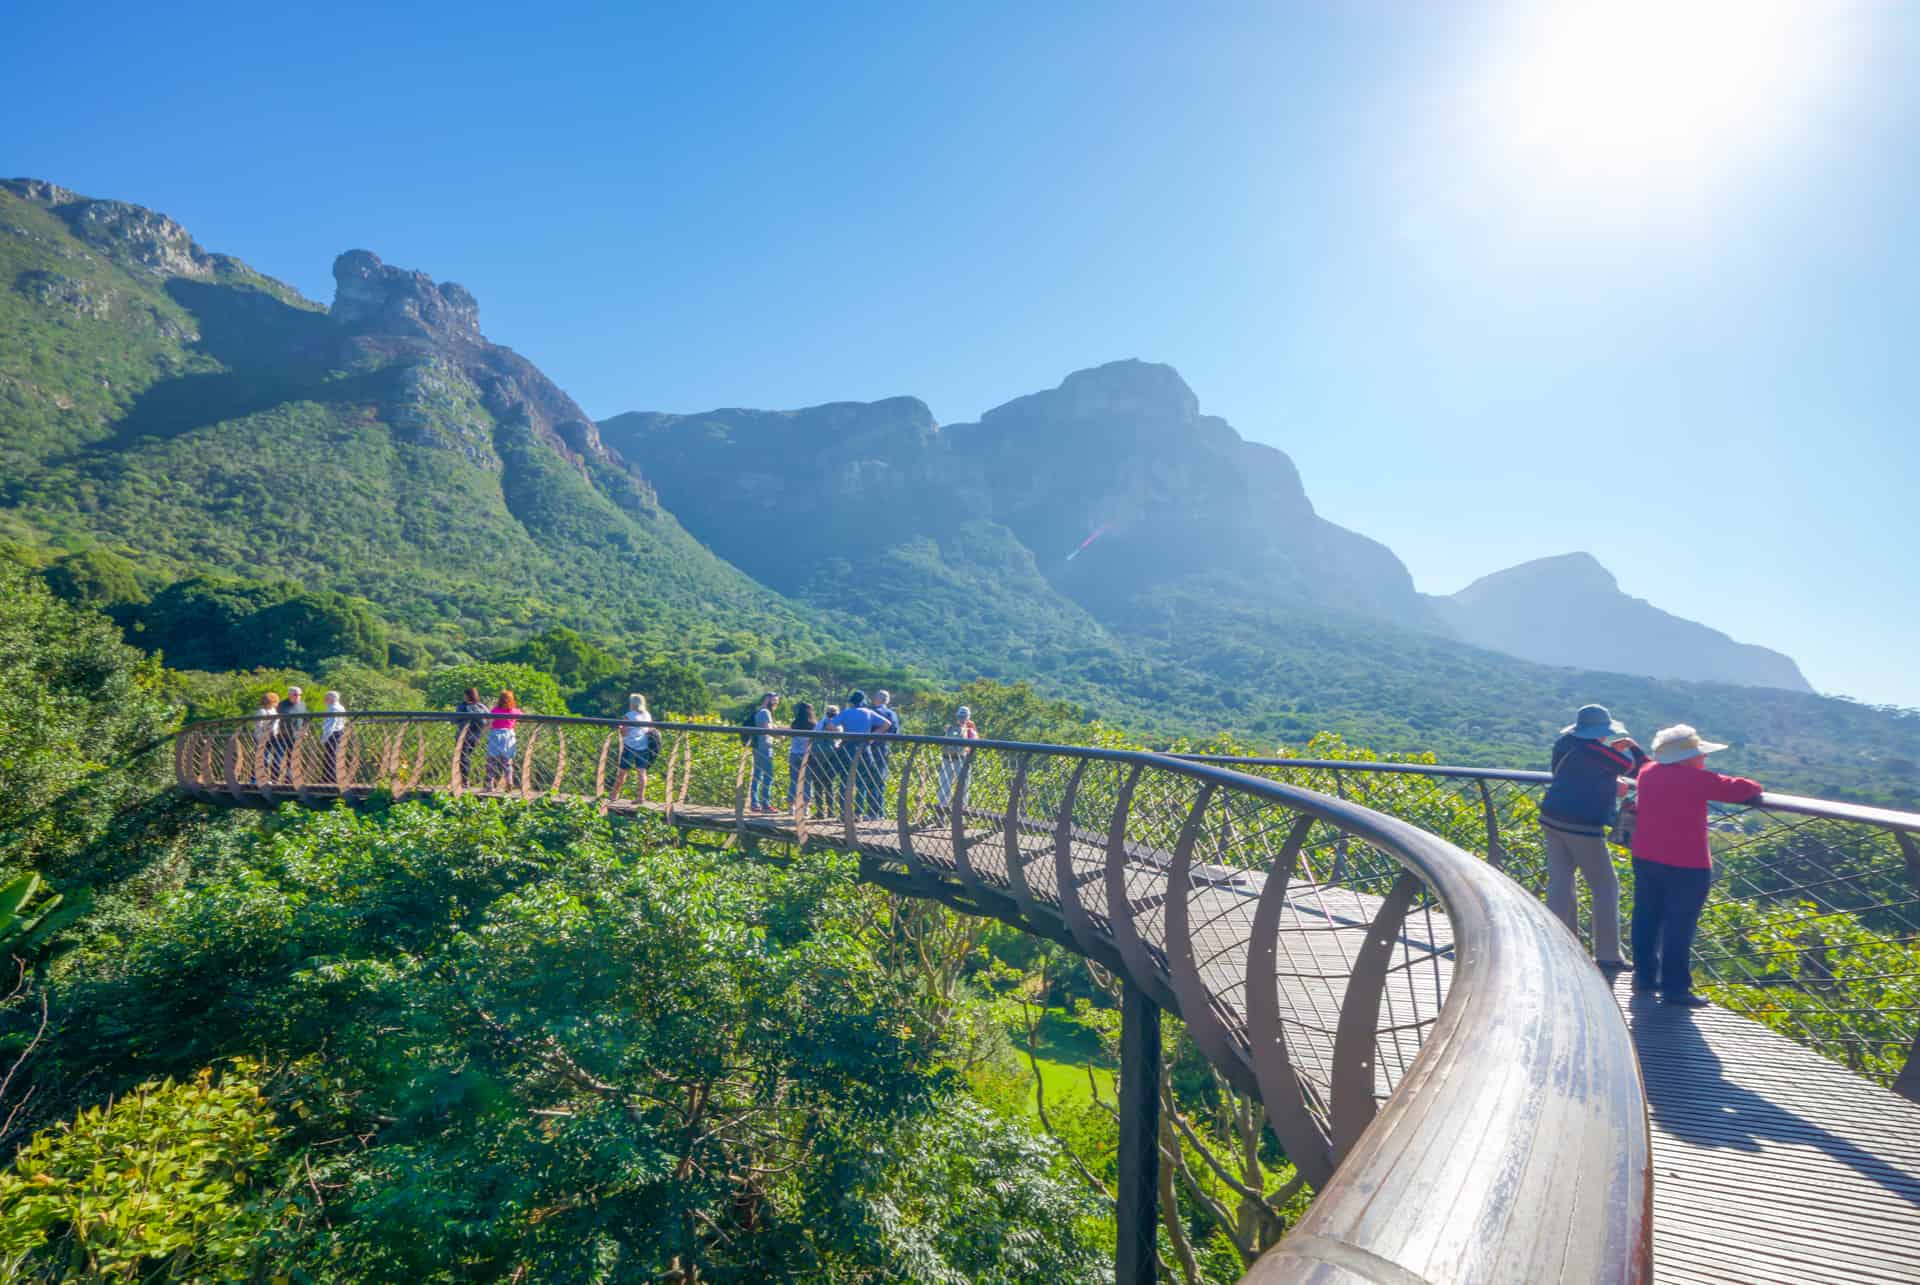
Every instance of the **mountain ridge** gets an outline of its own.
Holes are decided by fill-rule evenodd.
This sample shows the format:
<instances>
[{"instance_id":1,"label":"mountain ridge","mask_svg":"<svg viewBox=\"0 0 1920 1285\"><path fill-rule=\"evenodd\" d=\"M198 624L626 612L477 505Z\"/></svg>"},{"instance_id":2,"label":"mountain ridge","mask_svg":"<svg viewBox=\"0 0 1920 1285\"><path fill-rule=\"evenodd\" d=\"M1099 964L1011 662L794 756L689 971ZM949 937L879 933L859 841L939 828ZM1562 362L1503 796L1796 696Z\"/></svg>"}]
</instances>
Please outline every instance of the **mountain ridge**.
<instances>
[{"instance_id":1,"label":"mountain ridge","mask_svg":"<svg viewBox=\"0 0 1920 1285\"><path fill-rule=\"evenodd\" d=\"M201 573L288 581L377 603L409 668L493 654L564 623L636 657L688 657L723 694L758 689L763 676L887 673L953 688L975 676L1024 681L1143 734L1173 736L1223 730L1295 743L1332 728L1383 751L1432 750L1462 761L1530 761L1574 705L1603 698L1638 729L1685 719L1741 744L1758 771L1781 765L1809 788L1914 791L1920 720L1808 695L1543 667L1450 639L1389 548L1319 518L1290 459L1209 415L1172 368L1131 360L1080 372L965 423L941 426L918 398L833 403L805 410L620 415L596 425L525 357L485 339L472 293L357 251L338 258L334 307L324 308L229 256L206 252L165 216L112 202L91 214L65 188L13 181L0 198L0 533L38 566L68 551L109 550L154 588Z\"/></svg>"}]
</instances>

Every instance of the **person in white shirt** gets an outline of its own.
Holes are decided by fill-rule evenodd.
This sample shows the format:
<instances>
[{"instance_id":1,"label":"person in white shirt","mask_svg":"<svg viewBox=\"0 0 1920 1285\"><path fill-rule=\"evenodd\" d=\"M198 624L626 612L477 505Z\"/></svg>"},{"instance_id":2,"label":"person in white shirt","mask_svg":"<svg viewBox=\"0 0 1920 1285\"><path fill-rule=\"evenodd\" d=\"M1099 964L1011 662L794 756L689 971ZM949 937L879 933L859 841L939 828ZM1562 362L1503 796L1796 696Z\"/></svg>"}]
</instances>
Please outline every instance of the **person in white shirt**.
<instances>
[{"instance_id":1,"label":"person in white shirt","mask_svg":"<svg viewBox=\"0 0 1920 1285\"><path fill-rule=\"evenodd\" d=\"M629 771L638 774L638 801L644 802L647 788L647 771L657 756L661 742L660 733L651 726L653 721L643 693L631 693L628 698L628 708L622 716L621 740L618 765L612 795L612 802L617 803L621 800Z\"/></svg>"},{"instance_id":2,"label":"person in white shirt","mask_svg":"<svg viewBox=\"0 0 1920 1285\"><path fill-rule=\"evenodd\" d=\"M249 779L250 786L259 784L261 766L266 765L269 780L273 775L275 748L277 744L279 692L270 690L263 695L259 706L254 713L253 733L254 747L253 767Z\"/></svg>"},{"instance_id":3,"label":"person in white shirt","mask_svg":"<svg viewBox=\"0 0 1920 1285\"><path fill-rule=\"evenodd\" d=\"M337 690L330 690L325 693L324 708L326 715L322 722L322 742L325 765L323 783L338 786L340 782L339 768L341 752L347 730L346 709Z\"/></svg>"}]
</instances>

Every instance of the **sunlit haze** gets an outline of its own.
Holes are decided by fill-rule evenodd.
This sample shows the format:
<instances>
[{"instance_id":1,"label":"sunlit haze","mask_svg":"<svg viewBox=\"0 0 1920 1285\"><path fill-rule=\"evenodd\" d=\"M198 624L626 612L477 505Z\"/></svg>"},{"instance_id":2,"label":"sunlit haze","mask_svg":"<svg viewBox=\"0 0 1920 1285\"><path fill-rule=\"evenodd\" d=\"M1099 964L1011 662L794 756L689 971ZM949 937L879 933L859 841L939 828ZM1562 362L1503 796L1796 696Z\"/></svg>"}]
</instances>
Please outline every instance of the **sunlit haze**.
<instances>
[{"instance_id":1,"label":"sunlit haze","mask_svg":"<svg viewBox=\"0 0 1920 1285\"><path fill-rule=\"evenodd\" d=\"M887 6L528 12L519 6L123 9L107 22L86 6L14 5L0 66L32 95L0 124L0 169L163 209L202 240L328 300L332 257L357 245L473 290L487 334L532 358L595 415L917 395L952 423L1103 361L1136 356L1174 364L1209 411L1293 456L1321 513L1387 543L1433 593L1527 559L1585 549L1656 605L1794 656L1819 690L1920 706L1914 665L1920 336L1920 4L1634 2L1584 5L977 6L911 13Z\"/></svg>"}]
</instances>

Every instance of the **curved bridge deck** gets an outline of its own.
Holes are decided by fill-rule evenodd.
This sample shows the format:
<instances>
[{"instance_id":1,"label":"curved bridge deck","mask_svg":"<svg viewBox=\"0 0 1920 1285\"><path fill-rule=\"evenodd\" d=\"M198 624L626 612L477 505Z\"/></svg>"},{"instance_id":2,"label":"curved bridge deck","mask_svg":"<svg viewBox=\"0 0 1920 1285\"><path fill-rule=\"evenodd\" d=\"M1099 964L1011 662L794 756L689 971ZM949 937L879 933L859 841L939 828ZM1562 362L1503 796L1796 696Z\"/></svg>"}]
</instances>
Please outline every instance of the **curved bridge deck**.
<instances>
[{"instance_id":1,"label":"curved bridge deck","mask_svg":"<svg viewBox=\"0 0 1920 1285\"><path fill-rule=\"evenodd\" d=\"M1654 1249L1657 1280L1679 1282L1920 1282L1920 1107L1759 1024L1721 1008L1682 1011L1633 994L1623 974L1614 989L1633 1036L1650 1105L1654 1164ZM1372 923L1381 899L1368 894L1318 889L1289 902L1295 928ZM1410 1021L1432 1020L1444 994L1413 969L1390 976L1383 1008ZM1443 970L1453 941L1443 912L1435 911L1425 928L1407 928L1409 950L1433 955ZM1208 940L1203 950L1221 978L1245 977L1247 942L1241 938ZM1288 998L1303 1012L1318 1012L1330 1034L1338 1020L1338 996L1296 981ZM733 809L681 807L672 820L685 829L732 831ZM796 827L789 818L747 815L741 828L767 842L796 843ZM899 853L892 820L859 823L862 851ZM1208 901L1258 896L1257 873L1199 892ZM976 872L1005 881L1004 858L975 850ZM809 834L808 843L844 848L844 833ZM1329 934L1297 934L1336 949ZM1331 1034L1321 1053L1331 1064ZM931 849L945 834L928 832Z\"/></svg>"},{"instance_id":2,"label":"curved bridge deck","mask_svg":"<svg viewBox=\"0 0 1920 1285\"><path fill-rule=\"evenodd\" d=\"M1277 1136L1319 1193L1306 1219L1252 1268L1247 1280L1383 1280L1639 1280L1788 1282L1920 1281L1920 1106L1733 1011L1664 1008L1617 982L1611 995L1564 929L1493 867L1507 860L1485 774L1461 771L1486 807L1484 861L1406 823L1392 798L1367 798L1371 808L1295 787L1150 755L980 742L963 751L931 738L894 738L896 758L861 787L845 770L829 792L832 816L747 809L748 752L726 728L664 725L675 739L642 804L614 803L731 845L822 847L858 853L866 878L1054 937L1126 975L1158 1005L1181 1015L1200 1050L1236 1086L1261 1098ZM442 792L607 801L617 739L606 721L531 719L506 789L480 790L468 743L444 714L367 716L361 746L306 737L279 752L240 719L183 734L175 765L182 788L200 797L254 803Z\"/></svg>"}]
</instances>

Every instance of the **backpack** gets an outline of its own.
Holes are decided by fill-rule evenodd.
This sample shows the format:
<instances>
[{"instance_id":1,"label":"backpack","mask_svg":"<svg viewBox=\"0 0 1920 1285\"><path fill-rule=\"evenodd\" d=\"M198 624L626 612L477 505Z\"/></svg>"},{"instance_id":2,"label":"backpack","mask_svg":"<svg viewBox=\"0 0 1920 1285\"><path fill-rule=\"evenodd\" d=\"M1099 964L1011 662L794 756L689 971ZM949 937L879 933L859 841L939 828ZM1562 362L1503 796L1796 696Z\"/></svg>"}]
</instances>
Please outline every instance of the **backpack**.
<instances>
[{"instance_id":1,"label":"backpack","mask_svg":"<svg viewBox=\"0 0 1920 1285\"><path fill-rule=\"evenodd\" d=\"M741 725L750 727L754 725L756 716L761 707L757 703L744 714L740 721ZM748 731L739 734L741 744L752 745L758 732Z\"/></svg>"}]
</instances>

